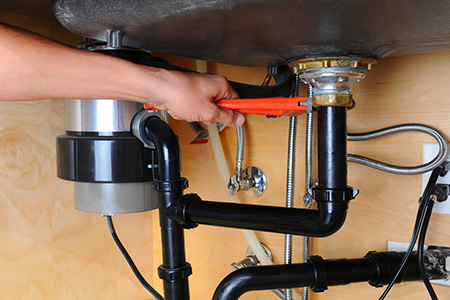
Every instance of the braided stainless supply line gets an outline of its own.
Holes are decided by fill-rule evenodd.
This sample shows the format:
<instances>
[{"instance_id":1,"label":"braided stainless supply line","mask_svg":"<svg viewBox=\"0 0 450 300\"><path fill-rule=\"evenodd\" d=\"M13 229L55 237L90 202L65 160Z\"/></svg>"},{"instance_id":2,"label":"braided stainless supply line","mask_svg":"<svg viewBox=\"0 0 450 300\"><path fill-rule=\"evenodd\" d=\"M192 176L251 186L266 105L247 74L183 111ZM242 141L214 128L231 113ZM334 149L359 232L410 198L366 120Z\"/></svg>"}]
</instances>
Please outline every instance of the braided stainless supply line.
<instances>
[{"instance_id":1,"label":"braided stainless supply line","mask_svg":"<svg viewBox=\"0 0 450 300\"><path fill-rule=\"evenodd\" d=\"M425 173L432 170L441 164L446 160L448 151L447 140L440 132L433 128L422 124L403 124L381 129L374 131L363 133L354 134L349 132L347 137L348 141L361 141L375 138L395 133L402 132L415 131L425 133L435 138L439 145L439 151L435 158L428 162L422 165L409 167L407 166L398 166L382 162L359 155L352 154L348 154L347 161L361 164L387 172L403 175L413 175Z\"/></svg>"},{"instance_id":2,"label":"braided stainless supply line","mask_svg":"<svg viewBox=\"0 0 450 300\"><path fill-rule=\"evenodd\" d=\"M288 148L287 171L286 199L286 207L294 207L295 182L295 176L296 154L297 132L297 125L298 123L297 116L291 116L289 120L289 127ZM292 234L285 234L285 251L284 264L292 264ZM299 92L299 78L298 74L296 74L294 90L293 97L298 96ZM285 300L292 300L292 289L285 289Z\"/></svg>"}]
</instances>

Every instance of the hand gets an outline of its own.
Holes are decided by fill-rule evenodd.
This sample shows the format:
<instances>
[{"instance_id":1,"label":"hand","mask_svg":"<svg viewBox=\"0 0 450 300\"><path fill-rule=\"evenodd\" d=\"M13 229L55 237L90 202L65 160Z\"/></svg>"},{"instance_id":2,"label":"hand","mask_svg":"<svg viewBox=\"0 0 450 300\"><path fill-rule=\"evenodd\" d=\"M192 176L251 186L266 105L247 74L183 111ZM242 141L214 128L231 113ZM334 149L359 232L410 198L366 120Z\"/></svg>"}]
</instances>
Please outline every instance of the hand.
<instances>
[{"instance_id":1,"label":"hand","mask_svg":"<svg viewBox=\"0 0 450 300\"><path fill-rule=\"evenodd\" d=\"M159 109L166 110L175 119L182 119L190 122L195 121L199 121L208 125L218 121L228 126L240 126L244 123L245 119L243 115L232 110L221 108L215 104L218 100L236 98L240 97L232 88L225 77L218 75L187 73L175 71L169 71L161 69L148 68L150 93L148 98L145 102Z\"/></svg>"},{"instance_id":2,"label":"hand","mask_svg":"<svg viewBox=\"0 0 450 300\"><path fill-rule=\"evenodd\" d=\"M239 97L223 76L209 75L171 71L138 65L124 60L92 52L79 50L67 47L28 32L6 26L0 24L0 57L3 61L0 65L0 100L33 100L53 98L84 99L119 99L142 102L169 112L176 119L183 119L187 121L198 121L208 124L219 122L229 126L241 126L246 119L242 115L234 111L220 108L214 103L220 100Z\"/></svg>"}]
</instances>

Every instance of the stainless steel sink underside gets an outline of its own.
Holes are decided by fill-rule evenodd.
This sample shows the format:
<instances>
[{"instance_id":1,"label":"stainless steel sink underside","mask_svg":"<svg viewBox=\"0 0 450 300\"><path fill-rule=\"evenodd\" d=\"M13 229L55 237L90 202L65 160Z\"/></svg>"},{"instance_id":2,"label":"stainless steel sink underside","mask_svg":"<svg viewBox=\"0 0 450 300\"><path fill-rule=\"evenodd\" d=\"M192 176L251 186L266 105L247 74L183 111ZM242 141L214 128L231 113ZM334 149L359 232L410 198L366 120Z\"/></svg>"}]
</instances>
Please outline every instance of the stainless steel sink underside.
<instances>
[{"instance_id":1,"label":"stainless steel sink underside","mask_svg":"<svg viewBox=\"0 0 450 300\"><path fill-rule=\"evenodd\" d=\"M107 30L116 29L123 31L123 44L130 46L217 62L240 65L275 65L284 64L290 60L303 57L323 55L353 55L380 58L390 55L396 55L438 50L450 48L450 1L446 0L282 0L275 1L255 0L53 0L54 13L61 24L73 32L86 37L105 40Z\"/></svg>"}]
</instances>

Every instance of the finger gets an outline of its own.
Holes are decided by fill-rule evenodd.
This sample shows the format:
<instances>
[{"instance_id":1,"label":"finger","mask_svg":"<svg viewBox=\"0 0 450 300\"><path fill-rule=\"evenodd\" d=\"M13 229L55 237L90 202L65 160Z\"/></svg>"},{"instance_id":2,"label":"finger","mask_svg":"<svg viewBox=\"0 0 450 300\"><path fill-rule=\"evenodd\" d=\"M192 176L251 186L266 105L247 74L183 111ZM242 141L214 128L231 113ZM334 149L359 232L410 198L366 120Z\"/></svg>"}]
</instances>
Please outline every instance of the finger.
<instances>
[{"instance_id":1,"label":"finger","mask_svg":"<svg viewBox=\"0 0 450 300\"><path fill-rule=\"evenodd\" d=\"M242 126L243 125L245 121L245 117L241 114L232 110L226 109L220 109L217 121L227 126L234 127Z\"/></svg>"},{"instance_id":2,"label":"finger","mask_svg":"<svg viewBox=\"0 0 450 300\"><path fill-rule=\"evenodd\" d=\"M228 99L235 99L240 98L239 94L233 89L229 83L228 82L229 87L228 91L229 95Z\"/></svg>"},{"instance_id":3,"label":"finger","mask_svg":"<svg viewBox=\"0 0 450 300\"><path fill-rule=\"evenodd\" d=\"M240 97L238 93L234 90L228 80L223 76L218 76L215 78L219 78L220 82L221 92L219 92L215 98L216 101L218 101L222 99L235 99Z\"/></svg>"},{"instance_id":4,"label":"finger","mask_svg":"<svg viewBox=\"0 0 450 300\"><path fill-rule=\"evenodd\" d=\"M176 114L171 111L167 110L167 112L173 119L177 120L181 120L183 119Z\"/></svg>"}]
</instances>

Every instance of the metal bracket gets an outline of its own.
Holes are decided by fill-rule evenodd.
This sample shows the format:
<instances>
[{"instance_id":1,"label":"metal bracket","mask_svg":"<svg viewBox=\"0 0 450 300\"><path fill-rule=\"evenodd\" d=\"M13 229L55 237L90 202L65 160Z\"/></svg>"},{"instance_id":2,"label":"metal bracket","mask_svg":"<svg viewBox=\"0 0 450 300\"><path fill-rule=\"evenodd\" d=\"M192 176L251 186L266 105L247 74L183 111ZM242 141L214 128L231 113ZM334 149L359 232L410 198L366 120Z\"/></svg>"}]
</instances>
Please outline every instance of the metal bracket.
<instances>
[{"instance_id":1,"label":"metal bracket","mask_svg":"<svg viewBox=\"0 0 450 300\"><path fill-rule=\"evenodd\" d=\"M107 47L109 48L120 49L122 45L122 43L123 31L120 29L109 29L108 28L106 38L107 36Z\"/></svg>"},{"instance_id":2,"label":"metal bracket","mask_svg":"<svg viewBox=\"0 0 450 300\"><path fill-rule=\"evenodd\" d=\"M249 246L246 251L244 259L238 262L232 262L231 267L235 270L251 266L255 266L260 264L260 261L259 261L251 247ZM266 245L261 243L261 245L263 248L265 252L270 258L272 261L272 254L270 250Z\"/></svg>"},{"instance_id":3,"label":"metal bracket","mask_svg":"<svg viewBox=\"0 0 450 300\"><path fill-rule=\"evenodd\" d=\"M315 111L315 109L313 105L313 97L306 97L307 101L299 101L298 104L300 106L305 106L307 108L306 112L309 113L311 113Z\"/></svg>"}]
</instances>

